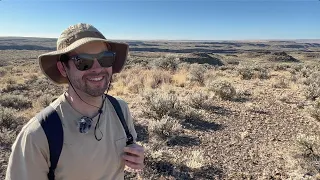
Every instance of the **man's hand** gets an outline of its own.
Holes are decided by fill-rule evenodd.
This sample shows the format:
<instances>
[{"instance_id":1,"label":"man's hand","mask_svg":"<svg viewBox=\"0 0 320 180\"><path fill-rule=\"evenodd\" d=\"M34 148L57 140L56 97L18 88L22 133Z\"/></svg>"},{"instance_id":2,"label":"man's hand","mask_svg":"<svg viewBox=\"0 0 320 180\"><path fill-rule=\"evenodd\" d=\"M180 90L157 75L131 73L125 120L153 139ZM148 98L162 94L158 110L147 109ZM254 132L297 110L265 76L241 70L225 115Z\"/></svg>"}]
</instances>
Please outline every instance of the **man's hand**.
<instances>
[{"instance_id":1,"label":"man's hand","mask_svg":"<svg viewBox=\"0 0 320 180\"><path fill-rule=\"evenodd\" d=\"M131 168L136 170L140 170L144 168L144 148L141 146L137 144L132 144L124 148L125 155L124 153L123 158L125 162L125 165Z\"/></svg>"}]
</instances>

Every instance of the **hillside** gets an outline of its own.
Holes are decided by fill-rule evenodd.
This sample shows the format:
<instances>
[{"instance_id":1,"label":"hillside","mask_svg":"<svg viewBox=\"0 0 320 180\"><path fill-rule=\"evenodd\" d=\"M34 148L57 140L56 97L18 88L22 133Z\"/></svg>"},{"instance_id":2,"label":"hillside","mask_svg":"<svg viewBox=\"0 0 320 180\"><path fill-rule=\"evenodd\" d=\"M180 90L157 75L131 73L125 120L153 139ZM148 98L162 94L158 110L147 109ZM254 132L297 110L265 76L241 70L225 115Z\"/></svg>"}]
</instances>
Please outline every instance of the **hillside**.
<instances>
[{"instance_id":1,"label":"hillside","mask_svg":"<svg viewBox=\"0 0 320 180\"><path fill-rule=\"evenodd\" d=\"M129 58L124 71L114 77L110 94L122 98L128 102L134 120L139 142L146 148L146 169L139 173L126 171L126 179L295 179L320 179L320 118L319 114L320 78L320 40L298 40L296 41L273 41L253 42L235 41L191 42L179 41L126 41L130 46ZM52 99L64 91L65 87L54 85L40 73L37 58L38 54L55 50L56 39L26 38L9 38L0 38L0 179L4 179L10 148L17 134L28 120L50 103Z\"/></svg>"}]
</instances>

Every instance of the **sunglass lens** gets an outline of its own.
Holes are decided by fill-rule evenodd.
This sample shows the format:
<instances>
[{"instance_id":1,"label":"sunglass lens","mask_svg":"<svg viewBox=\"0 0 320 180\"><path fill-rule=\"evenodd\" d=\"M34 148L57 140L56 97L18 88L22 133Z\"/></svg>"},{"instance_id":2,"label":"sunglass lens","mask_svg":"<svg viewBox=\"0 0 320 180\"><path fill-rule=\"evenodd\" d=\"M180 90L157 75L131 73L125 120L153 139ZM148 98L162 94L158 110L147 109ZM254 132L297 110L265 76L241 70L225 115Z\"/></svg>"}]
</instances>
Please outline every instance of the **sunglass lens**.
<instances>
[{"instance_id":1,"label":"sunglass lens","mask_svg":"<svg viewBox=\"0 0 320 180\"><path fill-rule=\"evenodd\" d=\"M100 58L99 61L100 65L103 67L111 67L113 65L115 58L114 56L104 56Z\"/></svg>"},{"instance_id":2,"label":"sunglass lens","mask_svg":"<svg viewBox=\"0 0 320 180\"><path fill-rule=\"evenodd\" d=\"M74 61L76 66L78 70L83 71L87 70L91 68L93 64L93 60L84 58L82 58L79 57Z\"/></svg>"}]
</instances>

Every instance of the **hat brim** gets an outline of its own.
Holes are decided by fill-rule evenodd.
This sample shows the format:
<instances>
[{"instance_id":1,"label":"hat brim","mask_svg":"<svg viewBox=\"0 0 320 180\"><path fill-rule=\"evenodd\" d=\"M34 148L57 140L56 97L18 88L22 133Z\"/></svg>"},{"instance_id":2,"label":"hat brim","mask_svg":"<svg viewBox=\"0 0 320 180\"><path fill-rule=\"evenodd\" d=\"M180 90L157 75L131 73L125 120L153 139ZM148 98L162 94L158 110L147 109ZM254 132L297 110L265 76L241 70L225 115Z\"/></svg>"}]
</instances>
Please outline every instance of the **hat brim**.
<instances>
[{"instance_id":1,"label":"hat brim","mask_svg":"<svg viewBox=\"0 0 320 180\"><path fill-rule=\"evenodd\" d=\"M90 42L97 41L99 41L107 43L110 45L111 49L107 49L110 51L116 52L116 59L113 66L112 67L113 73L118 73L122 70L125 63L127 59L129 46L125 43L120 43L109 41L105 39L99 38L93 38L89 37L87 38L83 38L76 41L69 46L61 50L59 50L43 54L38 57L39 63L39 65L43 73L51 80L55 83L59 84L63 84L68 83L68 81L66 77L62 76L60 72L57 67L57 62L62 54L68 53L74 50L80 46Z\"/></svg>"}]
</instances>

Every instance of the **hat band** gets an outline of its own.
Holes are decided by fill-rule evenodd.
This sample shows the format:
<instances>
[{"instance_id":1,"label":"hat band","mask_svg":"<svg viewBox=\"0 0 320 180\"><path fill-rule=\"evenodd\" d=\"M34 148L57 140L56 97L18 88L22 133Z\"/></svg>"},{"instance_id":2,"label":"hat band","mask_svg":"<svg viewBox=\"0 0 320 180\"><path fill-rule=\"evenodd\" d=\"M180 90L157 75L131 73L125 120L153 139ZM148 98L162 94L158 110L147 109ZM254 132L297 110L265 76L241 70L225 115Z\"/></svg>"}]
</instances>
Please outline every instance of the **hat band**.
<instances>
[{"instance_id":1,"label":"hat band","mask_svg":"<svg viewBox=\"0 0 320 180\"><path fill-rule=\"evenodd\" d=\"M57 50L60 50L65 48L69 46L76 41L83 38L93 37L94 38L99 38L106 39L100 32L92 31L82 31L84 32L80 32L73 35L67 38L59 44Z\"/></svg>"}]
</instances>

